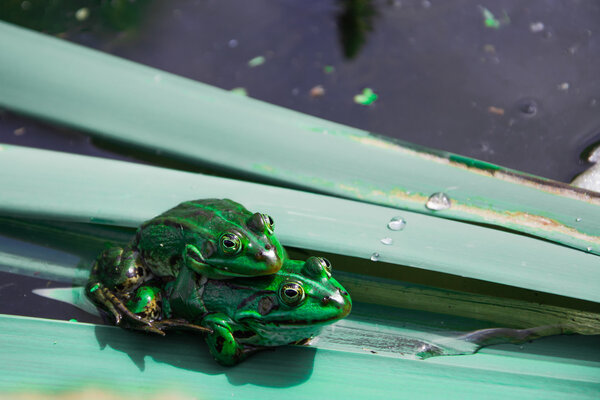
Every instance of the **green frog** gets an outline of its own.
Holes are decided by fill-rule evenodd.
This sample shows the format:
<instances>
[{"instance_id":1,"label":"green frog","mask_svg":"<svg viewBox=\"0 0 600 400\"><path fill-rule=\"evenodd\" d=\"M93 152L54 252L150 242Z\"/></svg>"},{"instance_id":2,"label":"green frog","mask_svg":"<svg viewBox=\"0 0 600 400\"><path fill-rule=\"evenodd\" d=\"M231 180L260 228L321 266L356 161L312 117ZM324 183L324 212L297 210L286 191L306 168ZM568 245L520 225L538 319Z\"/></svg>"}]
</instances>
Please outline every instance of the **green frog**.
<instances>
[{"instance_id":1,"label":"green frog","mask_svg":"<svg viewBox=\"0 0 600 400\"><path fill-rule=\"evenodd\" d=\"M311 257L305 262L287 259L280 271L272 275L250 278L237 278L229 280L217 280L195 275L189 270L182 270L177 279L168 283L161 289L149 286L142 286L129 306L143 313L150 309L162 309L161 323L166 323L169 328L183 328L206 332L206 341L213 357L222 365L235 365L257 351L269 347L297 343L317 335L326 324L332 323L348 315L352 306L349 294L331 275L331 264L325 258ZM162 300L161 305L157 305L158 298Z\"/></svg>"},{"instance_id":2,"label":"green frog","mask_svg":"<svg viewBox=\"0 0 600 400\"><path fill-rule=\"evenodd\" d=\"M106 250L99 256L92 268L90 278L86 287L88 296L97 304L112 314L117 324L135 328L139 327L157 333L162 332L162 327L153 325L150 318L143 318L127 306L139 287L149 281L167 282L176 278L181 271L188 271L199 276L212 279L225 279L269 275L279 271L286 256L284 249L274 234L274 220L266 214L252 213L240 204L228 199L205 199L185 202L142 224L129 244L124 247L113 247Z\"/></svg>"}]
</instances>

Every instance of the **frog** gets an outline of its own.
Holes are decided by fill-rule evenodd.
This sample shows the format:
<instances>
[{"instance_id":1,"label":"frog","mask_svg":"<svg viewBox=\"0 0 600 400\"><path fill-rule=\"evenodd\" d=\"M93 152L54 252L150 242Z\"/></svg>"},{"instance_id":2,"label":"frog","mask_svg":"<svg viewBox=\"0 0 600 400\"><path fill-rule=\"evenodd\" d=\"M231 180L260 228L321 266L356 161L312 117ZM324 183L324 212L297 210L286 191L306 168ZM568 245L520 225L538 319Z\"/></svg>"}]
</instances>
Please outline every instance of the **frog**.
<instances>
[{"instance_id":1,"label":"frog","mask_svg":"<svg viewBox=\"0 0 600 400\"><path fill-rule=\"evenodd\" d=\"M332 275L332 265L326 258L313 256L304 261L286 259L281 270L273 275L227 280L204 279L194 280L189 273L181 274L176 281L167 284L163 300L167 317L175 316L210 331L205 336L210 353L217 362L226 366L235 365L260 350L289 344L302 343L319 334L323 327L344 318L350 313L352 306L350 295Z\"/></svg>"},{"instance_id":2,"label":"frog","mask_svg":"<svg viewBox=\"0 0 600 400\"><path fill-rule=\"evenodd\" d=\"M134 312L126 305L137 295L137 291L145 282L158 281L157 285L176 279L181 271L185 270L196 275L216 280L269 275L278 272L287 256L285 250L275 235L273 218L263 213L251 212L242 205L230 199L202 199L184 202L145 222L138 228L135 235L127 245L109 247L100 254L94 263L86 287L88 297L112 316L116 324L161 333L163 327L153 323L154 318L145 318L138 312Z\"/></svg>"},{"instance_id":3,"label":"frog","mask_svg":"<svg viewBox=\"0 0 600 400\"><path fill-rule=\"evenodd\" d=\"M350 295L332 275L331 263L325 258L313 256L304 261L286 259L280 271L272 275L249 278L237 278L229 280L210 279L194 275L191 270L183 270L176 280L166 283L162 288L143 286L138 289L139 293L154 293L155 297L137 296L131 307L142 311L157 308L157 300L161 298L162 320L158 323L166 323L169 329L189 329L204 333L210 354L219 363L225 366L233 366L260 350L290 344L300 344L319 334L323 327L345 317L350 313L352 306Z\"/></svg>"}]
</instances>

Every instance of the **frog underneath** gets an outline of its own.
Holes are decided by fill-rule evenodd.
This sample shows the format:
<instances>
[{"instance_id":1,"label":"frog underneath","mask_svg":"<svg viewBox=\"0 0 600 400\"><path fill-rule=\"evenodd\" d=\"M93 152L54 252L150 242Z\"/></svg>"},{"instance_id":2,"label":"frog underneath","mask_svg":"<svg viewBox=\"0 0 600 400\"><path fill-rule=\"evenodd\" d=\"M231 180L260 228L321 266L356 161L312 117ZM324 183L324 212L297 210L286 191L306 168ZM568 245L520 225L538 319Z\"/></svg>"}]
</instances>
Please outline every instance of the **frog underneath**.
<instances>
[{"instance_id":1,"label":"frog underneath","mask_svg":"<svg viewBox=\"0 0 600 400\"><path fill-rule=\"evenodd\" d=\"M286 260L281 270L273 275L251 278L237 278L229 280L218 280L195 276L189 271L183 271L176 280L166 284L163 290L146 286L140 287L138 291L152 292L162 297L163 315L170 321L187 321L191 327L203 328L210 331L206 336L206 341L214 358L223 365L235 365L253 353L266 347L279 346L297 342L317 335L326 324L332 323L348 315L352 306L349 294L331 275L331 264L325 258L311 257L306 261ZM153 303L152 296L136 296L141 300L130 307L143 309Z\"/></svg>"},{"instance_id":2,"label":"frog underneath","mask_svg":"<svg viewBox=\"0 0 600 400\"><path fill-rule=\"evenodd\" d=\"M180 271L187 271L212 279L222 279L268 275L278 272L286 256L284 249L274 234L274 223L272 218L265 214L250 212L240 204L228 199L206 199L185 202L146 222L139 228L135 236L127 246L109 248L100 255L93 266L86 289L89 297L97 304L113 315L117 324L137 329L142 329L158 333L162 332L162 327L152 323L150 318L142 318L126 306L140 286L149 281L167 282L176 278Z\"/></svg>"}]
</instances>

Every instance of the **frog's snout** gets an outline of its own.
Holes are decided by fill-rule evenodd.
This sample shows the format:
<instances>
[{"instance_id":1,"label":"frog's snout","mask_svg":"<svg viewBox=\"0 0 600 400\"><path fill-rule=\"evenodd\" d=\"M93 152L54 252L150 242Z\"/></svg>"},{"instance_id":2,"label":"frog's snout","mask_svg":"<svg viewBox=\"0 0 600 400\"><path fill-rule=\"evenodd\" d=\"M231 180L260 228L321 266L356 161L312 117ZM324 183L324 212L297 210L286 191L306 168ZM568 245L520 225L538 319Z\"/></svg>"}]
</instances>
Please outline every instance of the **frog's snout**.
<instances>
[{"instance_id":1,"label":"frog's snout","mask_svg":"<svg viewBox=\"0 0 600 400\"><path fill-rule=\"evenodd\" d=\"M352 305L348 292L342 289L338 289L335 293L329 296L326 296L321 299L322 304L325 305L333 306L341 310L341 317L348 315L350 313Z\"/></svg>"},{"instance_id":2,"label":"frog's snout","mask_svg":"<svg viewBox=\"0 0 600 400\"><path fill-rule=\"evenodd\" d=\"M265 250L257 252L255 255L255 258L257 261L264 262L270 271L277 272L281 268L282 262L281 258L278 255L273 245L269 244L265 246Z\"/></svg>"}]
</instances>

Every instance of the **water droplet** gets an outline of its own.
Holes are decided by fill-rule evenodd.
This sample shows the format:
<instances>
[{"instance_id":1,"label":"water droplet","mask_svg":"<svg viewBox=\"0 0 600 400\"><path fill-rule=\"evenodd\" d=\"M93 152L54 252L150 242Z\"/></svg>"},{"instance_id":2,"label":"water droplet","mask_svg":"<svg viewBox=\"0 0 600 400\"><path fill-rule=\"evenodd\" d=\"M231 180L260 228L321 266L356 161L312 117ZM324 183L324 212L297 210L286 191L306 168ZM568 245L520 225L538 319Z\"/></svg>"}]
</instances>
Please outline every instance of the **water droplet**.
<instances>
[{"instance_id":1,"label":"water droplet","mask_svg":"<svg viewBox=\"0 0 600 400\"><path fill-rule=\"evenodd\" d=\"M449 197L444 193L440 192L436 192L430 196L426 204L426 208L427 208L433 211L438 211L447 209L451 207L451 201Z\"/></svg>"},{"instance_id":2,"label":"water droplet","mask_svg":"<svg viewBox=\"0 0 600 400\"><path fill-rule=\"evenodd\" d=\"M576 218L576 222L578 222L582 221L582 218L578 217Z\"/></svg>"},{"instance_id":3,"label":"water droplet","mask_svg":"<svg viewBox=\"0 0 600 400\"><path fill-rule=\"evenodd\" d=\"M385 237L380 240L382 244L387 245L392 245L393 241L393 239L389 237Z\"/></svg>"},{"instance_id":4,"label":"water droplet","mask_svg":"<svg viewBox=\"0 0 600 400\"><path fill-rule=\"evenodd\" d=\"M395 231L399 231L404 229L406 225L406 221L401 217L399 216L395 216L397 217L394 217L389 221L387 225L388 229Z\"/></svg>"},{"instance_id":5,"label":"water droplet","mask_svg":"<svg viewBox=\"0 0 600 400\"><path fill-rule=\"evenodd\" d=\"M239 44L237 40L236 39L232 39L228 42L228 46L231 48L236 48L238 45Z\"/></svg>"},{"instance_id":6,"label":"water droplet","mask_svg":"<svg viewBox=\"0 0 600 400\"><path fill-rule=\"evenodd\" d=\"M376 252L372 254L370 258L372 262L373 261L376 262L377 260L378 262L380 258L380 254Z\"/></svg>"}]
</instances>

